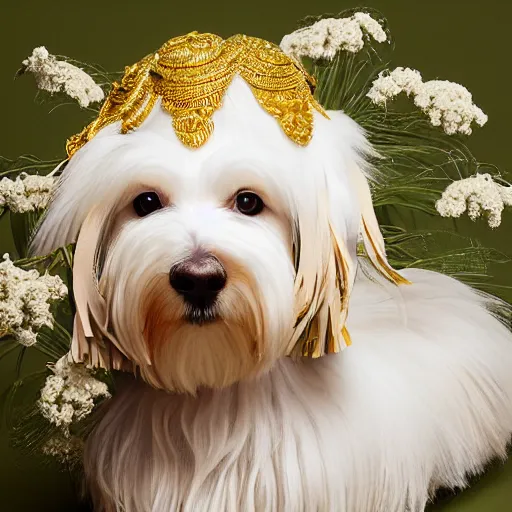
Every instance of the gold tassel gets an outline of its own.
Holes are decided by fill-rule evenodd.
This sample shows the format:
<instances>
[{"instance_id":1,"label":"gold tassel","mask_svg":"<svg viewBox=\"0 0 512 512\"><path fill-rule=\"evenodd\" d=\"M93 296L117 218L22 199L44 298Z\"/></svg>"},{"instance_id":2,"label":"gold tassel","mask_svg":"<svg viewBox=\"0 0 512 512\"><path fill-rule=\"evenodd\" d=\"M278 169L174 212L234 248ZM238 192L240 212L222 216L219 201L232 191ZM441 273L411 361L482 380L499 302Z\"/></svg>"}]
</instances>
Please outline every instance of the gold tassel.
<instances>
[{"instance_id":1,"label":"gold tassel","mask_svg":"<svg viewBox=\"0 0 512 512\"><path fill-rule=\"evenodd\" d=\"M386 256L384 239L380 230L373 206L370 188L367 179L357 167L353 173L355 180L361 207L361 211L362 217L361 222L363 241L366 252L370 260L374 266L382 275L395 284L412 284L407 279L402 276L394 269L389 264Z\"/></svg>"},{"instance_id":2,"label":"gold tassel","mask_svg":"<svg viewBox=\"0 0 512 512\"><path fill-rule=\"evenodd\" d=\"M77 363L82 362L92 366L107 369L123 369L126 365L127 359L113 336L107 330L107 308L104 299L99 292L95 274L95 257L101 231L102 219L101 213L97 208L93 208L82 224L75 251L73 269L73 285L76 310L72 342L69 356L72 361ZM103 340L110 341L106 345Z\"/></svg>"}]
</instances>

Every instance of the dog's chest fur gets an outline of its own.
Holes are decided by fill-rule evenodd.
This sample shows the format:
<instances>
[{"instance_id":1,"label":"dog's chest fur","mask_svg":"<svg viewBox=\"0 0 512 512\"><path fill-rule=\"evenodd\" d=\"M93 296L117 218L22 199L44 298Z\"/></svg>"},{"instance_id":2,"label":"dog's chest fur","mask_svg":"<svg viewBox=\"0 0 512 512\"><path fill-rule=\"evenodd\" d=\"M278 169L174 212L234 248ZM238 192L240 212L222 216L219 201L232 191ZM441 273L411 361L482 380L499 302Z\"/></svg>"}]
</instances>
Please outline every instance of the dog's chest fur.
<instances>
[{"instance_id":1,"label":"dog's chest fur","mask_svg":"<svg viewBox=\"0 0 512 512\"><path fill-rule=\"evenodd\" d=\"M422 271L410 271L408 276L416 285L402 291L401 302L390 300L371 283L361 283L354 294L349 327L355 344L343 353L312 360L280 359L269 373L256 380L240 383L222 390L203 390L195 397L158 392L139 382L120 387L86 446L85 470L98 510L134 512L207 511L249 511L422 512L434 488L466 485L466 475L478 472L494 456L505 456L512 429L512 345L509 331L488 312L481 299L455 280ZM408 321L401 321L399 313L404 312Z\"/></svg>"},{"instance_id":2,"label":"dog's chest fur","mask_svg":"<svg viewBox=\"0 0 512 512\"><path fill-rule=\"evenodd\" d=\"M187 398L155 391L139 386L129 387L119 394L94 436L101 436L103 450L107 445L112 466L106 470L107 478L126 488L120 492L126 496L135 493L134 500L145 502L144 510L334 510L333 501L339 503L341 489L339 451L329 443L340 430L340 410L336 407L325 364L297 364L289 360L280 364L270 374L254 382L236 385L222 391L202 391L197 398ZM93 473L98 474L97 462L100 457L94 441L88 445L87 463L96 466Z\"/></svg>"}]
</instances>

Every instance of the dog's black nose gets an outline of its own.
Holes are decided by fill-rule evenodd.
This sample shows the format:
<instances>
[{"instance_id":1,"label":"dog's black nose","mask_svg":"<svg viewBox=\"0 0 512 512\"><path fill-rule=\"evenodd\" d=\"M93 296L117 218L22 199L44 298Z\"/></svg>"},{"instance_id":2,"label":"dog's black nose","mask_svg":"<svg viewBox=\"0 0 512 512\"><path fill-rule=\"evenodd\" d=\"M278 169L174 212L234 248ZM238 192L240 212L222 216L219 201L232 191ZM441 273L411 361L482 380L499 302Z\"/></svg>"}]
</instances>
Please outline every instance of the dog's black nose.
<instances>
[{"instance_id":1,"label":"dog's black nose","mask_svg":"<svg viewBox=\"0 0 512 512\"><path fill-rule=\"evenodd\" d=\"M170 282L172 287L183 296L185 300L193 305L200 306L206 306L213 303L218 294L224 287L226 283L227 277L225 269L217 258L210 254L200 254L185 260L173 266L170 271Z\"/></svg>"}]
</instances>

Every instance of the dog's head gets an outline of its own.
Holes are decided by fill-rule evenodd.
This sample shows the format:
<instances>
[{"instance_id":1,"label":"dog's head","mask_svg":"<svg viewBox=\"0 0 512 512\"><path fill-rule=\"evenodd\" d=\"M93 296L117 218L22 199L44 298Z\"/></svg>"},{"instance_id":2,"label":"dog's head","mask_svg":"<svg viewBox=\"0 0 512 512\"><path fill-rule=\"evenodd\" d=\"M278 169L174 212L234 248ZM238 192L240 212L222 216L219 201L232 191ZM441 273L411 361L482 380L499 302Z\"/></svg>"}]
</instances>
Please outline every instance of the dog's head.
<instances>
[{"instance_id":1,"label":"dog's head","mask_svg":"<svg viewBox=\"0 0 512 512\"><path fill-rule=\"evenodd\" d=\"M77 240L74 265L74 291L77 311L71 357L95 365L119 367L129 361L151 385L168 390L194 392L201 386L220 387L266 372L277 359L290 354L317 356L337 351L350 341L344 323L356 267L358 237L364 236L370 258L393 280L400 280L386 264L382 240L374 217L367 181L362 172L367 145L361 129L342 112L312 113L313 136L307 145L298 145L260 104L246 81L236 75L224 95L221 107L211 116L215 128L201 147L191 148L184 144L171 115L158 101L137 130L120 134L120 122L109 123L72 156L64 172L57 193L35 239L33 245L38 254Z\"/></svg>"}]
</instances>

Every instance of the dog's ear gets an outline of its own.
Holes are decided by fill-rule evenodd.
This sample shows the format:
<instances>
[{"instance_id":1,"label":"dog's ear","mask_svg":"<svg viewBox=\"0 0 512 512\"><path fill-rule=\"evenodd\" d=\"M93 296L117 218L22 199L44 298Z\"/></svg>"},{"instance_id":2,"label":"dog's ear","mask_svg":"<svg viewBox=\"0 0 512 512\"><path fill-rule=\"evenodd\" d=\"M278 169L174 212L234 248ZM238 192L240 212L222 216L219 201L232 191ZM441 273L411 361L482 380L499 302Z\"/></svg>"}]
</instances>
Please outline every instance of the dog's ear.
<instances>
[{"instance_id":1,"label":"dog's ear","mask_svg":"<svg viewBox=\"0 0 512 512\"><path fill-rule=\"evenodd\" d=\"M72 341L68 357L70 361L84 363L94 367L121 369L127 369L127 360L118 347L115 339L108 329L108 317L106 304L98 289L98 275L96 263L107 213L91 203L95 197L93 180L87 180L87 164L78 153L67 165L59 181L58 187L48 210L42 219L31 242L31 254L44 255L60 247L76 242L73 260L73 291L76 308Z\"/></svg>"},{"instance_id":2,"label":"dog's ear","mask_svg":"<svg viewBox=\"0 0 512 512\"><path fill-rule=\"evenodd\" d=\"M318 140L314 152L319 164L316 170L323 178L318 180L318 194L317 215L312 219L299 219L294 244L296 275L297 320L293 337L290 344L290 353L313 357L319 357L327 353L335 353L351 343L350 337L345 325L348 312L350 295L354 284L358 261L358 240L362 239L367 257L380 273L395 284L404 284L409 282L392 268L387 261L384 242L374 210L369 184L364 172L370 170L365 157L373 153L360 127L347 116L340 112L329 112L330 120L320 120L316 127Z\"/></svg>"},{"instance_id":3,"label":"dog's ear","mask_svg":"<svg viewBox=\"0 0 512 512\"><path fill-rule=\"evenodd\" d=\"M69 362L88 364L88 366L109 369L131 369L130 363L119 348L115 339L109 331L107 306L99 291L98 282L97 257L107 214L97 207L93 207L79 229L73 260L73 292L76 309L71 346L68 355ZM72 222L65 216L59 224L57 214L64 208L58 203L51 206L49 214L43 221L32 243L33 252L42 253L49 252L48 248L70 242L77 235L73 234L69 240L70 230L77 231ZM46 235L48 239L42 239Z\"/></svg>"},{"instance_id":4,"label":"dog's ear","mask_svg":"<svg viewBox=\"0 0 512 512\"><path fill-rule=\"evenodd\" d=\"M77 196L73 202L73 191L67 189L64 177L61 176L55 193L48 209L41 218L37 227L30 241L30 254L36 256L44 256L59 248L75 242L79 230L85 215L79 212L80 202Z\"/></svg>"},{"instance_id":5,"label":"dog's ear","mask_svg":"<svg viewBox=\"0 0 512 512\"><path fill-rule=\"evenodd\" d=\"M106 162L109 153L104 149L96 150L94 144L92 149L85 147L74 155L63 168L49 206L38 225L30 244L30 252L34 255L46 255L59 248L77 241L78 234L87 216L92 210L95 204L104 200L108 193L108 189L101 178L105 176L102 165L108 165L110 161Z\"/></svg>"},{"instance_id":6,"label":"dog's ear","mask_svg":"<svg viewBox=\"0 0 512 512\"><path fill-rule=\"evenodd\" d=\"M127 360L118 345L115 339L108 329L108 315L107 306L104 299L99 292L98 283L97 256L103 227L105 223L105 216L99 208L93 208L86 218L81 228L76 245L73 264L73 288L76 310L72 342L69 357L75 363L85 363L93 367L121 369L125 366Z\"/></svg>"},{"instance_id":7,"label":"dog's ear","mask_svg":"<svg viewBox=\"0 0 512 512\"><path fill-rule=\"evenodd\" d=\"M356 264L355 258L348 249L345 238L332 218L332 210L329 205L327 192L325 197L317 203L317 218L298 220L294 243L294 251L296 274L295 284L296 312L296 323L289 349L290 354L316 358L328 353L335 353L351 343L345 323L348 312L348 301L355 276Z\"/></svg>"}]
</instances>

